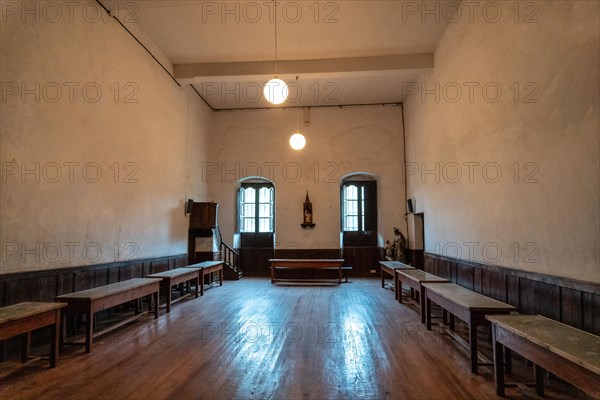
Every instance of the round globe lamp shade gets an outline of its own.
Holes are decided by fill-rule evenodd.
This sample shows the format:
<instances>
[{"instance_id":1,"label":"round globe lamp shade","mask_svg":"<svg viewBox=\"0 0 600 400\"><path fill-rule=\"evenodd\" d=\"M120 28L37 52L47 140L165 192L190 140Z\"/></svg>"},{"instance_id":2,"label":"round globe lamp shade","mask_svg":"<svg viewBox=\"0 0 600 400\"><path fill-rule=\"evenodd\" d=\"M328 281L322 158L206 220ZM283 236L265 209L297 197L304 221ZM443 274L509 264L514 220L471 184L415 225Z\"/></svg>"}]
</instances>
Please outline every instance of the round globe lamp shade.
<instances>
[{"instance_id":1,"label":"round globe lamp shade","mask_svg":"<svg viewBox=\"0 0 600 400\"><path fill-rule=\"evenodd\" d=\"M286 83L282 80L278 78L273 78L265 84L264 88L263 93L267 101L273 104L277 105L283 103L287 99L288 95L288 88Z\"/></svg>"},{"instance_id":2,"label":"round globe lamp shade","mask_svg":"<svg viewBox=\"0 0 600 400\"><path fill-rule=\"evenodd\" d=\"M306 143L306 139L305 138L301 133L298 132L293 134L290 138L289 142L291 147L295 150L301 150L305 147Z\"/></svg>"}]
</instances>

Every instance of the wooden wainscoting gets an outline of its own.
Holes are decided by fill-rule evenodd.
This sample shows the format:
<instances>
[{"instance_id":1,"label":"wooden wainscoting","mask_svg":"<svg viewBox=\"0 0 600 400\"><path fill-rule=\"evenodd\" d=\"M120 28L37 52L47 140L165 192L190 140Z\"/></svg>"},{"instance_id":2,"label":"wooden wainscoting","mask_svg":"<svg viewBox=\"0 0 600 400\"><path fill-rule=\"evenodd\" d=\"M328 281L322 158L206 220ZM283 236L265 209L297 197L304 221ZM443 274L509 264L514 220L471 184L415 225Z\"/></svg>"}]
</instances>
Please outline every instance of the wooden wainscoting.
<instances>
[{"instance_id":1,"label":"wooden wainscoting","mask_svg":"<svg viewBox=\"0 0 600 400\"><path fill-rule=\"evenodd\" d=\"M149 274L165 271L187 265L187 254L176 255L156 258L116 262L112 263L44 270L5 274L0 274L0 306L6 306L26 301L54 301L55 296L97 287L134 278L144 277Z\"/></svg>"},{"instance_id":2,"label":"wooden wainscoting","mask_svg":"<svg viewBox=\"0 0 600 400\"><path fill-rule=\"evenodd\" d=\"M430 253L425 253L425 270L441 277L488 296L515 306L521 314L539 314L600 336L600 285L561 277L524 271L498 266L462 260Z\"/></svg>"},{"instance_id":3,"label":"wooden wainscoting","mask_svg":"<svg viewBox=\"0 0 600 400\"><path fill-rule=\"evenodd\" d=\"M353 268L352 273L355 276L370 276L379 275L379 261L384 259L384 250L383 248L368 246L354 246L350 247L344 247L342 250L342 256L345 260L344 264Z\"/></svg>"}]
</instances>

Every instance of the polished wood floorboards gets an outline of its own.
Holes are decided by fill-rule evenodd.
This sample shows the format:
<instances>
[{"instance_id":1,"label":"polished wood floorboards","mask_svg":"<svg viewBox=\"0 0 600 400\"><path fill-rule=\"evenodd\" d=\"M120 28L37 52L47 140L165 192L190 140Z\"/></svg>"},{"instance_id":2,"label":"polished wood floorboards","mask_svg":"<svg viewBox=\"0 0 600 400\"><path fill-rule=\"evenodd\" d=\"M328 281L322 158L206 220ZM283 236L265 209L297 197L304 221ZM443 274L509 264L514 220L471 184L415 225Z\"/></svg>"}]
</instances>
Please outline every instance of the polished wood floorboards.
<instances>
[{"instance_id":1,"label":"polished wood floorboards","mask_svg":"<svg viewBox=\"0 0 600 400\"><path fill-rule=\"evenodd\" d=\"M491 368L483 367L478 375L470 374L468 353L437 326L433 332L426 331L415 307L397 304L392 292L381 288L379 279L354 278L340 286L290 285L271 285L267 278L245 278L239 281L226 281L224 286L208 290L203 297L174 304L169 315L162 310L159 319L145 319L97 340L91 354L85 354L82 348L66 347L56 369L49 369L43 360L16 369L17 362L0 363L0 399L303 399L496 399ZM552 381L546 386L546 399L583 397L562 382ZM508 388L507 399L537 398L533 388ZM525 371L524 363L515 361L515 371ZM481 337L484 342L486 335L482 330Z\"/></svg>"}]
</instances>

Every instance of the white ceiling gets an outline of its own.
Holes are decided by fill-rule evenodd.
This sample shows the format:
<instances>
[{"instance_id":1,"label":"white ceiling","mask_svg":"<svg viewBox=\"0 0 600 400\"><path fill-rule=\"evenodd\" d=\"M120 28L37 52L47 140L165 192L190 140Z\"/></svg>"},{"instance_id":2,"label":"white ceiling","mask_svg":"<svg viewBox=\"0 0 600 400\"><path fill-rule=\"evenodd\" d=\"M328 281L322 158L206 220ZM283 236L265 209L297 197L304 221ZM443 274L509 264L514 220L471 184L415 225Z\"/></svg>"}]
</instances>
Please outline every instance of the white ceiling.
<instances>
[{"instance_id":1,"label":"white ceiling","mask_svg":"<svg viewBox=\"0 0 600 400\"><path fill-rule=\"evenodd\" d=\"M277 76L293 86L289 91L292 99L278 107L392 103L401 102L403 82L414 82L421 72L432 67L431 63L399 63L376 67L379 57L424 55L433 60L433 52L447 24L442 17L438 23L431 16L425 24L421 19L422 2L409 2L393 0L356 0L320 1L312 0L278 1L276 8L271 0L243 1L156 0L136 1L120 0L122 6L118 17L126 26L134 24L161 50L175 67L175 76L182 84L191 83L212 108L218 109L273 107L263 99L257 91L275 74L275 25L277 33L277 61L292 60L289 67ZM323 70L318 70L328 62L320 62L318 68L293 70L300 60L347 59L348 63L339 60ZM211 62L211 71L222 71L208 75L199 73L183 77L178 75L179 69L199 64L199 69ZM371 57L370 63L376 66L359 71L351 67L356 57ZM252 62L258 65L251 74L231 73L233 66Z\"/></svg>"}]
</instances>

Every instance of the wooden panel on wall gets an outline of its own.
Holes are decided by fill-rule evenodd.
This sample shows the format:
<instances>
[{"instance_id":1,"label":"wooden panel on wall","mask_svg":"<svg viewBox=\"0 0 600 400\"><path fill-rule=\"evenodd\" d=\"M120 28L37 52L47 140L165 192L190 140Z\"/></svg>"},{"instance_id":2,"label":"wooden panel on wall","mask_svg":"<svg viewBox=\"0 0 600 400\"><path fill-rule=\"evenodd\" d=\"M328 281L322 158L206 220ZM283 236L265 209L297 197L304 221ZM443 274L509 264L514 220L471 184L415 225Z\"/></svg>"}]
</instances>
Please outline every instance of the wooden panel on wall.
<instances>
[{"instance_id":1,"label":"wooden panel on wall","mask_svg":"<svg viewBox=\"0 0 600 400\"><path fill-rule=\"evenodd\" d=\"M240 260L240 267L244 273L245 276L269 276L270 273L268 260L274 257L274 250L271 248L239 248Z\"/></svg>"},{"instance_id":2,"label":"wooden panel on wall","mask_svg":"<svg viewBox=\"0 0 600 400\"><path fill-rule=\"evenodd\" d=\"M344 265L352 267L352 275L357 276L370 276L379 272L379 261L383 259L383 249L376 247L367 247L357 246L355 247L344 247L342 250L342 258L345 260ZM374 273L370 271L376 271Z\"/></svg>"},{"instance_id":3,"label":"wooden panel on wall","mask_svg":"<svg viewBox=\"0 0 600 400\"><path fill-rule=\"evenodd\" d=\"M144 274L139 276L140 277L145 276L151 274L163 272L169 270L169 261L167 260L158 260L160 261L155 261L144 263L144 266L142 274Z\"/></svg>"},{"instance_id":4,"label":"wooden panel on wall","mask_svg":"<svg viewBox=\"0 0 600 400\"><path fill-rule=\"evenodd\" d=\"M5 306L25 301L54 301L55 296L83 290L137 277L142 277L144 272L142 267L144 263L158 265L160 268L187 262L187 255L180 255L143 260L124 261L106 264L87 266L70 267L51 270L31 271L20 273L0 274L0 306Z\"/></svg>"},{"instance_id":5,"label":"wooden panel on wall","mask_svg":"<svg viewBox=\"0 0 600 400\"><path fill-rule=\"evenodd\" d=\"M498 272L486 269L479 269L481 272L481 293L487 296L491 297L495 299L503 302L507 302L507 286L506 282L505 275Z\"/></svg>"},{"instance_id":6,"label":"wooden panel on wall","mask_svg":"<svg viewBox=\"0 0 600 400\"><path fill-rule=\"evenodd\" d=\"M93 269L88 269L82 270L75 272L75 282L74 291L79 291L91 288L102 286L108 284L108 268L103 268Z\"/></svg>"},{"instance_id":7,"label":"wooden panel on wall","mask_svg":"<svg viewBox=\"0 0 600 400\"><path fill-rule=\"evenodd\" d=\"M521 309L521 305L519 279L518 277L510 275L506 275L507 297L507 303L512 305L516 307L517 309Z\"/></svg>"},{"instance_id":8,"label":"wooden panel on wall","mask_svg":"<svg viewBox=\"0 0 600 400\"><path fill-rule=\"evenodd\" d=\"M274 252L274 258L301 259L326 259L341 258L342 251L338 248L325 248L323 249L276 249Z\"/></svg>"},{"instance_id":9,"label":"wooden panel on wall","mask_svg":"<svg viewBox=\"0 0 600 400\"><path fill-rule=\"evenodd\" d=\"M515 306L519 312L527 314L540 314L595 334L600 334L600 285L595 283L572 280L567 278L513 269L500 266L479 263L426 253L425 258L426 270L469 288L479 291L485 295Z\"/></svg>"},{"instance_id":10,"label":"wooden panel on wall","mask_svg":"<svg viewBox=\"0 0 600 400\"><path fill-rule=\"evenodd\" d=\"M581 329L583 326L583 317L582 313L583 309L582 300L582 292L573 289L565 288L560 288L560 320L567 324Z\"/></svg>"},{"instance_id":11,"label":"wooden panel on wall","mask_svg":"<svg viewBox=\"0 0 600 400\"><path fill-rule=\"evenodd\" d=\"M439 259L437 262L437 276L447 279L451 281L454 281L454 279L450 266L449 262L447 260Z\"/></svg>"},{"instance_id":12,"label":"wooden panel on wall","mask_svg":"<svg viewBox=\"0 0 600 400\"><path fill-rule=\"evenodd\" d=\"M458 263L451 263L455 272L455 282L460 285L468 288L473 290L474 286L474 267Z\"/></svg>"},{"instance_id":13,"label":"wooden panel on wall","mask_svg":"<svg viewBox=\"0 0 600 400\"><path fill-rule=\"evenodd\" d=\"M9 304L13 304L28 301L54 301L54 297L57 292L57 277L50 275L48 276L43 276L37 279L32 279L30 278L17 280L9 282L7 287L8 291L7 295L10 299Z\"/></svg>"},{"instance_id":14,"label":"wooden panel on wall","mask_svg":"<svg viewBox=\"0 0 600 400\"><path fill-rule=\"evenodd\" d=\"M560 287L539 281L535 281L527 278L520 278L521 312L529 314L539 314L556 320L560 320Z\"/></svg>"},{"instance_id":15,"label":"wooden panel on wall","mask_svg":"<svg viewBox=\"0 0 600 400\"><path fill-rule=\"evenodd\" d=\"M435 267L436 261L437 263L437 258L431 257L425 257L424 262L424 270L429 273L431 273L437 275L437 271Z\"/></svg>"},{"instance_id":16,"label":"wooden panel on wall","mask_svg":"<svg viewBox=\"0 0 600 400\"><path fill-rule=\"evenodd\" d=\"M584 312L582 318L583 316L583 324L582 322L583 329L596 335L600 335L600 295L589 293L582 293L583 308Z\"/></svg>"}]
</instances>

